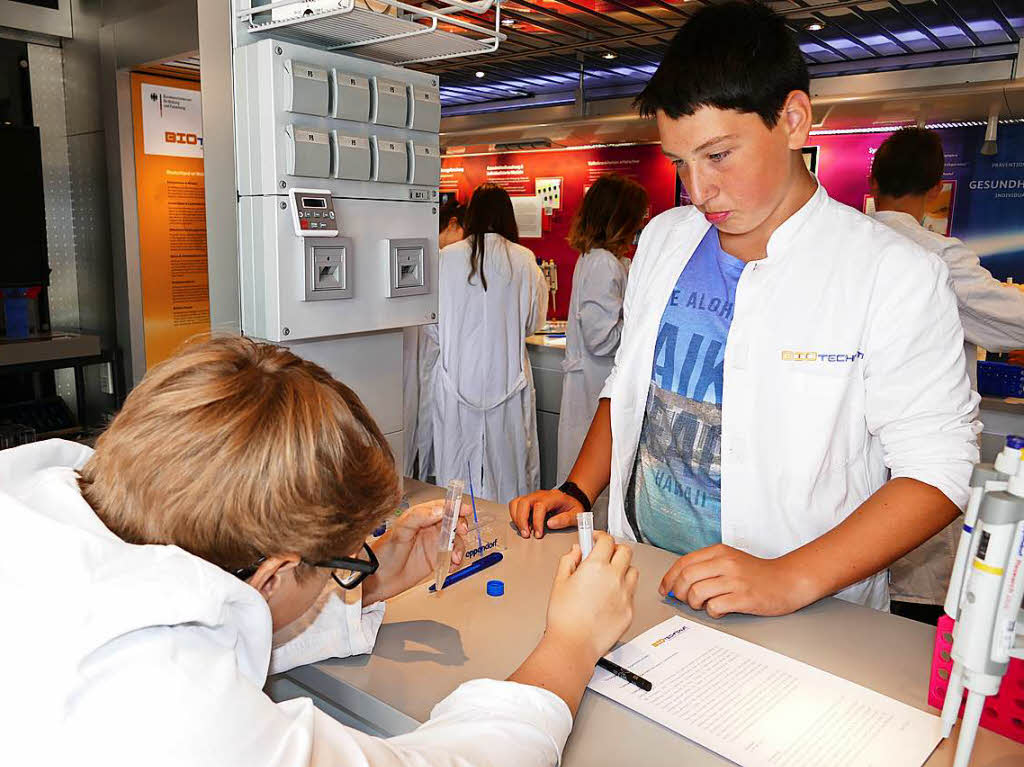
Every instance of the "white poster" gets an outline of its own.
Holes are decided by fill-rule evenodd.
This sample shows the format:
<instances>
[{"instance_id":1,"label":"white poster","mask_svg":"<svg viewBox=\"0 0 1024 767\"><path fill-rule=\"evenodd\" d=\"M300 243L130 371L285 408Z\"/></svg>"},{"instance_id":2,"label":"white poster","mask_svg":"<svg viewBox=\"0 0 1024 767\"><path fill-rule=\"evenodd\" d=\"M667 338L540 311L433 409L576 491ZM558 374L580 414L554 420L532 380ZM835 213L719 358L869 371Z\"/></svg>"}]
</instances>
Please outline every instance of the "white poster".
<instances>
[{"instance_id":1,"label":"white poster","mask_svg":"<svg viewBox=\"0 0 1024 767\"><path fill-rule=\"evenodd\" d=\"M144 153L151 155L158 155L203 158L203 150L201 96L199 91L149 84L142 84L142 114L144 145Z\"/></svg>"},{"instance_id":2,"label":"white poster","mask_svg":"<svg viewBox=\"0 0 1024 767\"><path fill-rule=\"evenodd\" d=\"M542 210L539 198L535 196L512 196L511 199L520 238L540 238L542 234Z\"/></svg>"}]
</instances>

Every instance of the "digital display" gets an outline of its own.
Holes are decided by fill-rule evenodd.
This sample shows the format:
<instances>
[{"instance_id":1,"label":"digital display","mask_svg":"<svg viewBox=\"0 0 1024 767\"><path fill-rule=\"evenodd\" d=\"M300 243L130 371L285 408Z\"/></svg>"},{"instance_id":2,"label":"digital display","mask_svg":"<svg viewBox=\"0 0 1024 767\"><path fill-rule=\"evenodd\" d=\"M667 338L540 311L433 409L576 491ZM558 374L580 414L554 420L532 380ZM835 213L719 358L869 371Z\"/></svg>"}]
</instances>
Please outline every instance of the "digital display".
<instances>
[{"instance_id":1,"label":"digital display","mask_svg":"<svg viewBox=\"0 0 1024 767\"><path fill-rule=\"evenodd\" d=\"M302 203L303 207L310 208L327 208L327 203L324 198L314 198L302 197Z\"/></svg>"}]
</instances>

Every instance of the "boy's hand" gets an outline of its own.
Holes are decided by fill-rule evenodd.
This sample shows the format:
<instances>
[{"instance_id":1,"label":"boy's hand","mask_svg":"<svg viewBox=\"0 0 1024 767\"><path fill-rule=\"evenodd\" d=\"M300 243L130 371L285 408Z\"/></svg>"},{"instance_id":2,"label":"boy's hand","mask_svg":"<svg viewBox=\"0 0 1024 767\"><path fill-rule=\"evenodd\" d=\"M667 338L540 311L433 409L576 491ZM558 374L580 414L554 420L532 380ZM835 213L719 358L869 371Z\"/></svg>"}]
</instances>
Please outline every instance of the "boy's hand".
<instances>
[{"instance_id":1,"label":"boy's hand","mask_svg":"<svg viewBox=\"0 0 1024 767\"><path fill-rule=\"evenodd\" d=\"M381 537L370 543L380 563L378 571L363 582L363 604L368 605L394 596L415 585L435 571L444 501L440 499L411 507L394 521L390 529ZM468 529L465 519L459 519L451 560L453 564L460 564L465 550L463 535ZM459 517L465 517L471 513L471 505L463 502Z\"/></svg>"},{"instance_id":2,"label":"boy's hand","mask_svg":"<svg viewBox=\"0 0 1024 767\"><path fill-rule=\"evenodd\" d=\"M509 503L510 518L523 538L530 538L532 533L538 540L544 536L546 522L549 529L561 529L576 526L576 515L583 511L583 505L578 500L558 490L541 490L512 499Z\"/></svg>"},{"instance_id":3,"label":"boy's hand","mask_svg":"<svg viewBox=\"0 0 1024 767\"><path fill-rule=\"evenodd\" d=\"M681 557L671 566L662 579L659 588L660 595L665 596L671 591L676 599L686 603L694 609L704 610L714 619L733 612L767 616L786 615L818 599L805 575L795 572L784 557L776 559L762 559L722 544L716 544Z\"/></svg>"}]
</instances>

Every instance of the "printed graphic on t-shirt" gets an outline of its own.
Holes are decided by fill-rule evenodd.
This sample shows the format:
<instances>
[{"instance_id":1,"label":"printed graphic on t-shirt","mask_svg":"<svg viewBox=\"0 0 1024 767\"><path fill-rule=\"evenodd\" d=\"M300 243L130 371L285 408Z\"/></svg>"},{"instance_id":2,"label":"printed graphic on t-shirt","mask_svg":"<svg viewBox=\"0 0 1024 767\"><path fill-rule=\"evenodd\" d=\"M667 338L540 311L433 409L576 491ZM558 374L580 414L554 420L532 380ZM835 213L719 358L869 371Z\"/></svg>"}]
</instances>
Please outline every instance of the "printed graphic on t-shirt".
<instances>
[{"instance_id":1,"label":"printed graphic on t-shirt","mask_svg":"<svg viewBox=\"0 0 1024 767\"><path fill-rule=\"evenodd\" d=\"M721 251L717 231L712 227L682 271L664 311L658 333L645 416L638 447L631 486L626 499L627 517L645 542L682 554L721 542L721 416L725 346L733 314L735 290L745 263Z\"/></svg>"}]
</instances>

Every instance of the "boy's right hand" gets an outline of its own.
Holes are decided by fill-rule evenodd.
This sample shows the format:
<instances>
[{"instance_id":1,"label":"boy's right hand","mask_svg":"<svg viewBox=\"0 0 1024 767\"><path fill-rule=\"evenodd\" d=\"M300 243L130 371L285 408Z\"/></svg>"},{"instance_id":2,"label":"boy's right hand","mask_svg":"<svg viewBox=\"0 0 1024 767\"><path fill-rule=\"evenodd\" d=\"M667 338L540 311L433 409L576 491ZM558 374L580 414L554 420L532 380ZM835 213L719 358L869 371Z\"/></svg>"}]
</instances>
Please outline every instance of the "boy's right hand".
<instances>
[{"instance_id":1,"label":"boy's right hand","mask_svg":"<svg viewBox=\"0 0 1024 767\"><path fill-rule=\"evenodd\" d=\"M511 519L522 537L529 538L532 534L539 539L543 537L545 530L545 521L550 529L562 529L576 526L576 516L584 510L582 504L574 498L558 490L542 490L514 498L509 504ZM547 514L552 514L549 520Z\"/></svg>"},{"instance_id":2,"label":"boy's right hand","mask_svg":"<svg viewBox=\"0 0 1024 767\"><path fill-rule=\"evenodd\" d=\"M592 666L610 650L632 623L634 596L639 574L636 568L630 566L632 551L627 545L616 544L610 535L600 531L595 533L595 542L590 555L582 563L580 548L575 543L569 553L561 558L549 601L545 639L574 654L576 659Z\"/></svg>"}]
</instances>

